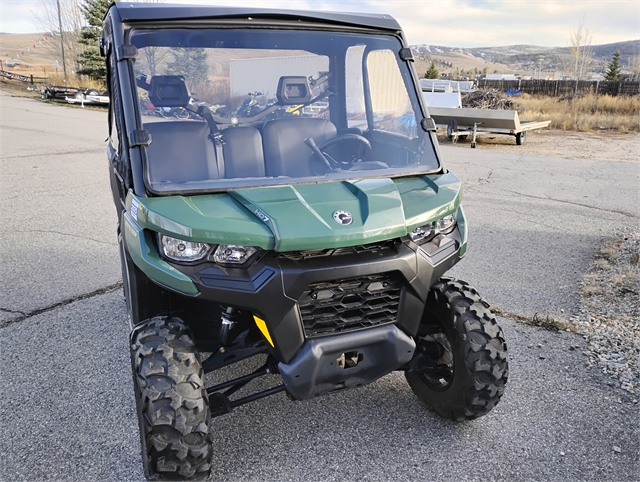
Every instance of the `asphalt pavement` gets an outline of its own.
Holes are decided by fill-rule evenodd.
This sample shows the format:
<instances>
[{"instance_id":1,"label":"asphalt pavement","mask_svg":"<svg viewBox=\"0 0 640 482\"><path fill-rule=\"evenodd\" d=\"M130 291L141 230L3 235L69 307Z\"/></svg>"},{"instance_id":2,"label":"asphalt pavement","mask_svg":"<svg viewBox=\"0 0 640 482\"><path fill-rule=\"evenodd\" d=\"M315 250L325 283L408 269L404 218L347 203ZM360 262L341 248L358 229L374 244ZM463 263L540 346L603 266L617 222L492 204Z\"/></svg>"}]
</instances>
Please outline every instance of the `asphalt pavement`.
<instances>
[{"instance_id":1,"label":"asphalt pavement","mask_svg":"<svg viewBox=\"0 0 640 482\"><path fill-rule=\"evenodd\" d=\"M115 212L110 195L105 149L106 114L102 111L50 105L0 92L0 226L0 481L143 481L138 432L128 356L127 323L121 289L115 229ZM421 407L401 374L395 373L361 389L303 402L290 402L282 393L237 409L231 414L214 420L212 431L215 445L213 480L378 480L640 481L640 405L627 393L609 385L608 377L586 366L583 338L570 333L558 333L499 317L510 349L510 376L504 398L492 412L476 421L459 424L441 420ZM441 147L449 168L465 181L465 207L471 229L468 255L451 273L474 284L491 304L523 317L538 315L567 316L579 308L578 284L600 244L624 227L639 227L638 163L556 159L524 154L523 148L503 151ZM245 374L258 362L250 361L227 371ZM276 379L257 381L255 386L274 384Z\"/></svg>"}]
</instances>

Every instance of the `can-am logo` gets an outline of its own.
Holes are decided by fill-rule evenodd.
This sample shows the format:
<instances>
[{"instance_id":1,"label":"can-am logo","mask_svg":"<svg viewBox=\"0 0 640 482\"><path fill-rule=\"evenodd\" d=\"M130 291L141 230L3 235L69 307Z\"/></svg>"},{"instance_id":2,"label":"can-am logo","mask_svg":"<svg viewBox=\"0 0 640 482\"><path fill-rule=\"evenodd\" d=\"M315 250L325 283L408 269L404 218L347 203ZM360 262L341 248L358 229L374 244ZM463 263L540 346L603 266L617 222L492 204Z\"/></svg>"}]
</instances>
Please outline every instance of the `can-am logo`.
<instances>
[{"instance_id":1,"label":"can-am logo","mask_svg":"<svg viewBox=\"0 0 640 482\"><path fill-rule=\"evenodd\" d=\"M341 225L348 225L352 223L353 219L350 213L343 211L340 210L333 213L333 218L335 222Z\"/></svg>"}]
</instances>

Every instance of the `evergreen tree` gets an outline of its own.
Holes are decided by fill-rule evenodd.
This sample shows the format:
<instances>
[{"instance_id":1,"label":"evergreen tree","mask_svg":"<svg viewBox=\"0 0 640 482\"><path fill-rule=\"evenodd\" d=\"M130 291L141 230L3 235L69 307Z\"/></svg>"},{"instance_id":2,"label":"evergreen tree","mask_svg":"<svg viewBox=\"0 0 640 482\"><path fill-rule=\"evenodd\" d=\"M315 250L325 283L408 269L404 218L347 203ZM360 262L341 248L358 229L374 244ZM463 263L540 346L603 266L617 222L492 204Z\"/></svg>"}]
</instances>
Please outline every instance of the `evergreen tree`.
<instances>
[{"instance_id":1,"label":"evergreen tree","mask_svg":"<svg viewBox=\"0 0 640 482\"><path fill-rule=\"evenodd\" d=\"M166 74L175 75L183 75L190 90L195 90L209 83L209 64L206 50L202 48L173 48L169 53L173 58L168 60L166 67Z\"/></svg>"},{"instance_id":2,"label":"evergreen tree","mask_svg":"<svg viewBox=\"0 0 640 482\"><path fill-rule=\"evenodd\" d=\"M615 50L612 60L608 67L608 69L605 75L605 80L610 81L619 81L621 77L621 70L620 61L621 53L619 50Z\"/></svg>"},{"instance_id":3,"label":"evergreen tree","mask_svg":"<svg viewBox=\"0 0 640 482\"><path fill-rule=\"evenodd\" d=\"M430 66L426 73L425 73L424 77L428 79L438 79L439 77L439 72L436 67L434 61L432 61Z\"/></svg>"},{"instance_id":4,"label":"evergreen tree","mask_svg":"<svg viewBox=\"0 0 640 482\"><path fill-rule=\"evenodd\" d=\"M86 75L93 79L106 83L106 68L104 59L100 57L99 51L98 40L102 32L103 18L112 0L85 0L80 8L88 26L82 29L79 42L85 46L84 50L78 55L77 60L80 67L77 73L81 75Z\"/></svg>"}]
</instances>

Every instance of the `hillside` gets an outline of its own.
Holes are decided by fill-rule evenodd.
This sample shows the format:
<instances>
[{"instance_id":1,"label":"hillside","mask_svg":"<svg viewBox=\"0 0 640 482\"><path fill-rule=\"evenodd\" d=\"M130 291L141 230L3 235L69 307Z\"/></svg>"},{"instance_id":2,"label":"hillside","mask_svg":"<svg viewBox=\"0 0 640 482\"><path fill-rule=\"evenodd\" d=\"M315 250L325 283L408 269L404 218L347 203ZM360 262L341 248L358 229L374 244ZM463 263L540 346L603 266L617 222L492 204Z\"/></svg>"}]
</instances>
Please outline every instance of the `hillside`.
<instances>
[{"instance_id":1,"label":"hillside","mask_svg":"<svg viewBox=\"0 0 640 482\"><path fill-rule=\"evenodd\" d=\"M530 45L520 45L474 48L455 48L438 45L423 45L410 46L414 52L416 70L420 76L424 75L433 60L440 73L455 73L456 69L478 73L507 73L533 75L541 69L544 75L561 72L571 63L570 47L545 47ZM54 71L54 59L58 59L59 69L63 67L57 50L59 38L43 34L0 34L0 57L6 70L42 75L43 71L50 73ZM621 42L592 46L592 60L590 70L599 74L605 70L615 50L621 50L621 60L624 70L640 58L640 39ZM70 66L72 59L66 59ZM10 65L5 65L8 60ZM16 65L10 64L17 61Z\"/></svg>"},{"instance_id":2,"label":"hillside","mask_svg":"<svg viewBox=\"0 0 640 482\"><path fill-rule=\"evenodd\" d=\"M488 72L510 73L532 75L541 68L543 74L561 72L571 63L570 47L545 47L530 45L517 45L493 47L469 48L454 48L436 45L414 45L412 48L416 57L426 62L427 68L417 68L420 75L427 69L431 59L435 61L440 72L453 72L456 68L467 70L477 69L482 70L486 67ZM622 51L621 60L623 67L628 67L640 57L640 40L629 41L591 46L592 52L592 60L590 64L590 71L597 73L603 72L611 60L613 53L617 50Z\"/></svg>"},{"instance_id":3,"label":"hillside","mask_svg":"<svg viewBox=\"0 0 640 482\"><path fill-rule=\"evenodd\" d=\"M62 69L62 62L58 55L56 55L59 37L53 37L49 34L12 34L2 33L0 36L0 59L3 63L4 68L13 72L28 72L34 75L42 75L44 68L48 72L54 71L54 59L58 59L60 69ZM18 63L15 65L10 65L14 62Z\"/></svg>"}]
</instances>

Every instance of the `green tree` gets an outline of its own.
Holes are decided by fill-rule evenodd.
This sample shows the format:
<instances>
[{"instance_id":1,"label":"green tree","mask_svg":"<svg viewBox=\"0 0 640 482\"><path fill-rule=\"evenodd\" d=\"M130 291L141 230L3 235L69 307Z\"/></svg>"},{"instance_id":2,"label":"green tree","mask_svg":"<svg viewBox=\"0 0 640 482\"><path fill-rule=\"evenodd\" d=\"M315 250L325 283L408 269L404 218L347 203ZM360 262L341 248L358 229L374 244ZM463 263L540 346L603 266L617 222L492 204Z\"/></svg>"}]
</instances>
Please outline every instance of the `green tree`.
<instances>
[{"instance_id":1,"label":"green tree","mask_svg":"<svg viewBox=\"0 0 640 482\"><path fill-rule=\"evenodd\" d=\"M620 62L621 52L618 50L616 50L613 55L612 60L608 67L608 69L605 75L605 80L610 81L619 81L621 77L621 67Z\"/></svg>"},{"instance_id":2,"label":"green tree","mask_svg":"<svg viewBox=\"0 0 640 482\"><path fill-rule=\"evenodd\" d=\"M88 25L81 30L79 43L85 46L83 50L77 57L77 62L80 68L77 73L81 75L86 75L93 79L106 83L106 69L104 59L101 58L99 53L98 40L101 34L103 23L103 18L112 0L85 0L80 9Z\"/></svg>"},{"instance_id":3,"label":"green tree","mask_svg":"<svg viewBox=\"0 0 640 482\"><path fill-rule=\"evenodd\" d=\"M426 73L425 73L424 77L428 79L438 79L439 77L439 72L436 67L434 61L432 61L430 66Z\"/></svg>"},{"instance_id":4,"label":"green tree","mask_svg":"<svg viewBox=\"0 0 640 482\"><path fill-rule=\"evenodd\" d=\"M194 91L209 84L209 64L206 50L202 48L173 48L169 53L172 58L169 59L166 66L166 73L172 75L183 75L190 90Z\"/></svg>"}]
</instances>

